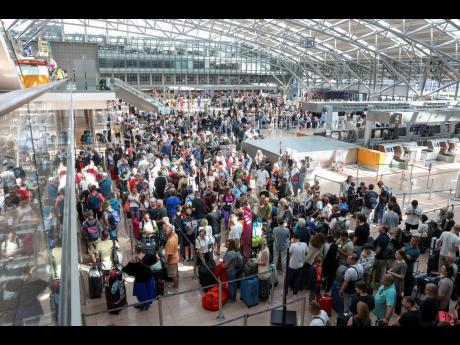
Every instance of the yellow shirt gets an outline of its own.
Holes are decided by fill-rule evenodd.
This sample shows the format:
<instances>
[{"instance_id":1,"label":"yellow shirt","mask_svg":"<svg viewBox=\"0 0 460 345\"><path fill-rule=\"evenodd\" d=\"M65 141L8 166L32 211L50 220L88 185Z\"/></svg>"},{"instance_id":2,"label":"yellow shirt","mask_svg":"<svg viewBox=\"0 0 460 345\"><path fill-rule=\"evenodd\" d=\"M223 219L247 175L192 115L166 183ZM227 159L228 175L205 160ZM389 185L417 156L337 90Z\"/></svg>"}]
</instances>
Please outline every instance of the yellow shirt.
<instances>
[{"instance_id":1,"label":"yellow shirt","mask_svg":"<svg viewBox=\"0 0 460 345\"><path fill-rule=\"evenodd\" d=\"M165 248L165 255L167 259L167 263L170 264L176 264L179 262L178 241L178 237L176 233L173 233L168 239Z\"/></svg>"}]
</instances>

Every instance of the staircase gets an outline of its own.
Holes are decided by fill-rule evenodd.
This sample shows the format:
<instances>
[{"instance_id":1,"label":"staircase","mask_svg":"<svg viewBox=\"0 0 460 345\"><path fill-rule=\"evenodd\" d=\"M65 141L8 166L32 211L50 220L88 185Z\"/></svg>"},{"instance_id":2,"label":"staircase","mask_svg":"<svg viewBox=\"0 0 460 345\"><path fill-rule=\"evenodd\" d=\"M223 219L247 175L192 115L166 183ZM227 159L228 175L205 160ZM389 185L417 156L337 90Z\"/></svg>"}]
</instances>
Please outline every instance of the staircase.
<instances>
[{"instance_id":1,"label":"staircase","mask_svg":"<svg viewBox=\"0 0 460 345\"><path fill-rule=\"evenodd\" d=\"M125 82L117 78L108 78L107 82L107 86L111 87L115 92L117 97L137 107L142 110L152 112L157 112L163 114L169 114L169 107L164 106L159 100L153 97L147 95L141 91Z\"/></svg>"}]
</instances>

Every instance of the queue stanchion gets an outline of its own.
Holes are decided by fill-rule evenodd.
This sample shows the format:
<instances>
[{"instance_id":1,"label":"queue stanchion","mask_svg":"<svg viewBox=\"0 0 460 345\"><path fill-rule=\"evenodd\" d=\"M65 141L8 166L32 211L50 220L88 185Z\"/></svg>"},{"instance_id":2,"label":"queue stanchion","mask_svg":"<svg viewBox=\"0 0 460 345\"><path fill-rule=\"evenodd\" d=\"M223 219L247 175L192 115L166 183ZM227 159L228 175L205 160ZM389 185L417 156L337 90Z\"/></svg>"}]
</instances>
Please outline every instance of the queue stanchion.
<instances>
[{"instance_id":1,"label":"queue stanchion","mask_svg":"<svg viewBox=\"0 0 460 345\"><path fill-rule=\"evenodd\" d=\"M220 279L218 280L219 294L218 298L219 300L219 313L217 317L217 318L219 321L223 321L225 318L222 312L222 283Z\"/></svg>"},{"instance_id":2,"label":"queue stanchion","mask_svg":"<svg viewBox=\"0 0 460 345\"><path fill-rule=\"evenodd\" d=\"M191 245L190 246L191 250L192 248L193 254L193 275L192 279L195 280L198 278L197 271L197 256L195 248Z\"/></svg>"},{"instance_id":3,"label":"queue stanchion","mask_svg":"<svg viewBox=\"0 0 460 345\"><path fill-rule=\"evenodd\" d=\"M304 296L302 301L302 305L301 320L301 326L304 326L305 321L305 317L306 303L307 298L308 297Z\"/></svg>"},{"instance_id":4,"label":"queue stanchion","mask_svg":"<svg viewBox=\"0 0 460 345\"><path fill-rule=\"evenodd\" d=\"M244 317L244 326L247 326L248 324L248 314L245 314Z\"/></svg>"},{"instance_id":5,"label":"queue stanchion","mask_svg":"<svg viewBox=\"0 0 460 345\"><path fill-rule=\"evenodd\" d=\"M275 285L275 270L276 270L275 266L272 266L271 279L271 291L269 303L271 305L275 304L274 303Z\"/></svg>"},{"instance_id":6,"label":"queue stanchion","mask_svg":"<svg viewBox=\"0 0 460 345\"><path fill-rule=\"evenodd\" d=\"M163 318L162 301L162 297L158 296L157 301L158 299L158 306L159 320L160 326L163 326Z\"/></svg>"}]
</instances>

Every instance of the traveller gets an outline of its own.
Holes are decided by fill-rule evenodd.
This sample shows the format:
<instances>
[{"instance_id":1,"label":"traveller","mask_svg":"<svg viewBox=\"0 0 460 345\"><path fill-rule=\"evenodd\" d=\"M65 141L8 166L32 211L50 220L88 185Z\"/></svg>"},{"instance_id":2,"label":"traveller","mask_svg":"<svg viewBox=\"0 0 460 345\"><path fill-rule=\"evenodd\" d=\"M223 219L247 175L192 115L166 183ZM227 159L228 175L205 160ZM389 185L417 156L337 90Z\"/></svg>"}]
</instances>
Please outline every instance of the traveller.
<instances>
[{"instance_id":1,"label":"traveller","mask_svg":"<svg viewBox=\"0 0 460 345\"><path fill-rule=\"evenodd\" d=\"M172 290L168 291L168 295L169 294L177 293L179 288L179 275L178 266L179 258L178 237L171 226L165 226L167 241L165 249L166 264L167 272L168 277L172 279L173 283Z\"/></svg>"},{"instance_id":2,"label":"traveller","mask_svg":"<svg viewBox=\"0 0 460 345\"><path fill-rule=\"evenodd\" d=\"M417 327L422 326L422 320L421 313L415 305L414 299L410 296L405 296L402 301L402 304L406 311L406 312L401 315L397 320L396 325L400 326Z\"/></svg>"},{"instance_id":3,"label":"traveller","mask_svg":"<svg viewBox=\"0 0 460 345\"><path fill-rule=\"evenodd\" d=\"M352 316L348 321L347 326L358 327L362 326L367 327L372 326L368 304L365 303L361 301L360 300L357 304L357 313Z\"/></svg>"},{"instance_id":4,"label":"traveller","mask_svg":"<svg viewBox=\"0 0 460 345\"><path fill-rule=\"evenodd\" d=\"M425 287L425 293L426 297L421 301L420 306L421 317L423 326L436 326L437 321L437 317L438 311L440 307L440 302L438 298L437 291L437 286L432 283L428 283Z\"/></svg>"},{"instance_id":5,"label":"traveller","mask_svg":"<svg viewBox=\"0 0 460 345\"><path fill-rule=\"evenodd\" d=\"M440 279L438 285L437 293L440 304L439 310L448 312L449 310L450 299L452 294L453 288L453 267L445 264L440 267Z\"/></svg>"},{"instance_id":6,"label":"traveller","mask_svg":"<svg viewBox=\"0 0 460 345\"><path fill-rule=\"evenodd\" d=\"M308 250L308 247L306 243L300 241L300 237L298 234L294 234L293 238L290 245L289 251L290 255L290 259L287 274L287 284L285 287L286 290L291 285L293 292L293 296L296 296L300 286L302 270L305 261L305 257Z\"/></svg>"},{"instance_id":7,"label":"traveller","mask_svg":"<svg viewBox=\"0 0 460 345\"><path fill-rule=\"evenodd\" d=\"M385 274L382 279L382 284L374 297L375 301L375 306L374 313L377 318L378 323L383 326L387 326L393 313L396 301L396 291L395 287L393 283L393 278L391 274Z\"/></svg>"},{"instance_id":8,"label":"traveller","mask_svg":"<svg viewBox=\"0 0 460 345\"><path fill-rule=\"evenodd\" d=\"M314 301L310 302L309 310L312 317L311 321L309 326L330 326L330 321L326 311L322 310L318 302Z\"/></svg>"},{"instance_id":9,"label":"traveller","mask_svg":"<svg viewBox=\"0 0 460 345\"><path fill-rule=\"evenodd\" d=\"M456 250L460 244L460 239L459 235L460 231L460 224L455 224L452 229L453 230L447 231L443 231L436 244L436 250L440 250L439 261L439 268L445 263L445 258L449 252L456 252Z\"/></svg>"},{"instance_id":10,"label":"traveller","mask_svg":"<svg viewBox=\"0 0 460 345\"><path fill-rule=\"evenodd\" d=\"M388 261L393 258L394 254L392 246L390 243L390 238L388 235L388 228L382 224L378 229L379 235L375 240L373 246L376 255L375 258L376 259L375 264L375 283L380 283L385 272L387 267Z\"/></svg>"},{"instance_id":11,"label":"traveller","mask_svg":"<svg viewBox=\"0 0 460 345\"><path fill-rule=\"evenodd\" d=\"M368 242L370 234L370 229L369 225L366 221L366 216L362 213L358 213L356 216L356 225L354 233L353 242L353 249L355 254L359 257L363 249L364 245Z\"/></svg>"},{"instance_id":12,"label":"traveller","mask_svg":"<svg viewBox=\"0 0 460 345\"><path fill-rule=\"evenodd\" d=\"M404 295L408 296L412 294L412 291L415 284L413 274L414 276L415 264L420 257L420 252L419 248L420 238L416 237L412 237L410 243L404 245L404 249L405 259L407 266L406 274L404 280Z\"/></svg>"},{"instance_id":13,"label":"traveller","mask_svg":"<svg viewBox=\"0 0 460 345\"><path fill-rule=\"evenodd\" d=\"M399 315L401 312L401 305L402 297L404 293L404 282L407 270L406 256L404 250L398 250L395 254L395 259L396 259L393 263L391 268L386 272L393 276L396 292L395 313Z\"/></svg>"},{"instance_id":14,"label":"traveller","mask_svg":"<svg viewBox=\"0 0 460 345\"><path fill-rule=\"evenodd\" d=\"M274 256L274 263L276 267L278 264L278 259L281 255L281 267L280 272L284 272L286 269L287 250L289 246L289 230L286 222L283 218L279 218L278 221L279 226L278 226L273 229L274 241L274 250L273 248Z\"/></svg>"},{"instance_id":15,"label":"traveller","mask_svg":"<svg viewBox=\"0 0 460 345\"><path fill-rule=\"evenodd\" d=\"M150 267L156 263L158 259L156 256L144 253L140 247L136 246L134 255L126 266L121 269L126 274L134 277L133 294L140 303L134 307L136 308L145 311L149 309L156 295L156 287L153 272Z\"/></svg>"},{"instance_id":16,"label":"traveller","mask_svg":"<svg viewBox=\"0 0 460 345\"><path fill-rule=\"evenodd\" d=\"M405 222L406 226L406 230L409 231L412 229L417 229L419 225L420 218L422 214L422 210L417 200L413 200L410 205L407 206L405 210L406 217Z\"/></svg>"},{"instance_id":17,"label":"traveller","mask_svg":"<svg viewBox=\"0 0 460 345\"><path fill-rule=\"evenodd\" d=\"M242 259L241 254L237 253L237 249L235 245L235 241L230 239L226 241L227 251L224 255L223 259L220 259L221 262L223 262L223 268L228 276L228 280L231 281L237 278L238 275L243 266L243 262ZM235 304L236 300L236 282L228 282L229 288L229 301Z\"/></svg>"},{"instance_id":18,"label":"traveller","mask_svg":"<svg viewBox=\"0 0 460 345\"><path fill-rule=\"evenodd\" d=\"M83 235L87 241L88 254L93 255L97 255L97 252L96 248L97 244L101 241L100 237L103 231L103 226L100 221L94 218L94 214L91 210L87 212L85 221L82 225L82 231Z\"/></svg>"},{"instance_id":19,"label":"traveller","mask_svg":"<svg viewBox=\"0 0 460 345\"><path fill-rule=\"evenodd\" d=\"M340 293L343 297L344 303L344 313L348 313L350 311L350 307L352 299L352 295L354 295L356 291L355 290L355 283L361 280L363 276L363 268L358 262L358 258L356 254L352 254L347 257L347 261L348 267L344 273L344 277L343 282L340 289Z\"/></svg>"},{"instance_id":20,"label":"traveller","mask_svg":"<svg viewBox=\"0 0 460 345\"><path fill-rule=\"evenodd\" d=\"M389 200L390 195L390 191L387 186L385 186L383 181L378 181L377 185L380 189L380 193L378 199L378 203L374 211L374 220L373 218L374 223L376 223L381 224L383 215L384 209L387 204Z\"/></svg>"}]
</instances>

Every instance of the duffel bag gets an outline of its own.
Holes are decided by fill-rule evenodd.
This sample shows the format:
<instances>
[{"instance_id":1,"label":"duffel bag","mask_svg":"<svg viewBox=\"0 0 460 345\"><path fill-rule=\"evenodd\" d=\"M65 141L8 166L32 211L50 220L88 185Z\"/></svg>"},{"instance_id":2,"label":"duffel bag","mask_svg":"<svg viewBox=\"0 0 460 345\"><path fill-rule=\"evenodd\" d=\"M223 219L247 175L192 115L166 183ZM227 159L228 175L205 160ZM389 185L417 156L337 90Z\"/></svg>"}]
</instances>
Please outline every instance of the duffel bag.
<instances>
[{"instance_id":1,"label":"duffel bag","mask_svg":"<svg viewBox=\"0 0 460 345\"><path fill-rule=\"evenodd\" d=\"M207 292L206 292L202 298L202 304L204 309L212 311L216 311L219 310L219 288L220 287L216 286L212 288ZM227 302L229 297L229 293L227 289L224 287L222 287L222 305L223 305Z\"/></svg>"}]
</instances>

